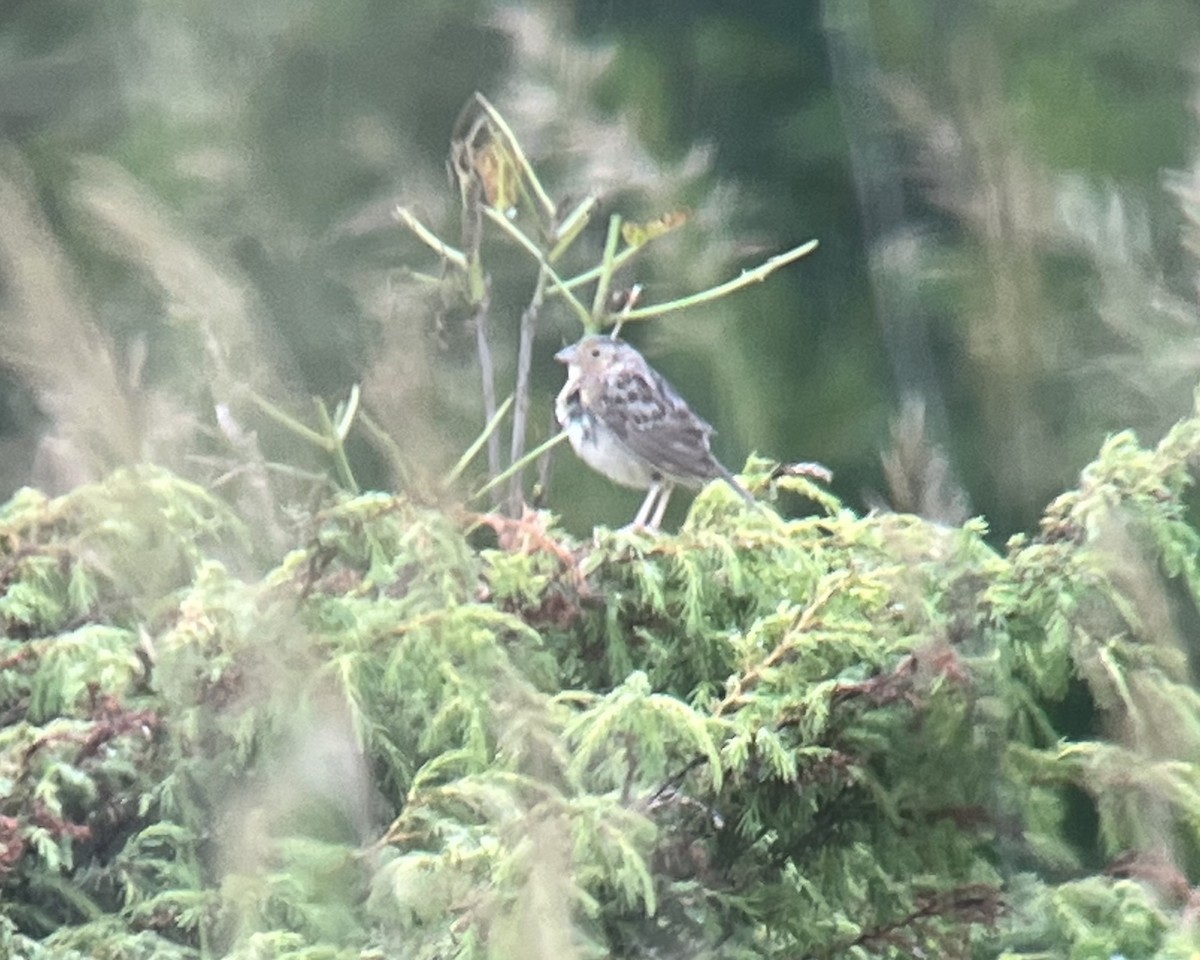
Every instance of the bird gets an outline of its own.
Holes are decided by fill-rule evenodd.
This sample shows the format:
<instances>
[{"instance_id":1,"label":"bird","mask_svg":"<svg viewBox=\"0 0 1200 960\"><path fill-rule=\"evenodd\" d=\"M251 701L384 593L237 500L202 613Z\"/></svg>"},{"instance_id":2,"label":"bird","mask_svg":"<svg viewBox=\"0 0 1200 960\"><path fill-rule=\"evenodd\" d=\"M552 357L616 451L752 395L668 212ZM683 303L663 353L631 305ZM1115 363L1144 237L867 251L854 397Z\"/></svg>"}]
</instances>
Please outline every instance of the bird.
<instances>
[{"instance_id":1,"label":"bird","mask_svg":"<svg viewBox=\"0 0 1200 960\"><path fill-rule=\"evenodd\" d=\"M630 344L608 334L591 334L555 353L555 359L567 366L567 379L555 402L555 415L577 455L590 467L620 485L649 491L631 526L658 530L675 485L697 490L713 479L722 479L751 505L755 499L714 456L709 447L714 428L694 413L668 381Z\"/></svg>"}]
</instances>

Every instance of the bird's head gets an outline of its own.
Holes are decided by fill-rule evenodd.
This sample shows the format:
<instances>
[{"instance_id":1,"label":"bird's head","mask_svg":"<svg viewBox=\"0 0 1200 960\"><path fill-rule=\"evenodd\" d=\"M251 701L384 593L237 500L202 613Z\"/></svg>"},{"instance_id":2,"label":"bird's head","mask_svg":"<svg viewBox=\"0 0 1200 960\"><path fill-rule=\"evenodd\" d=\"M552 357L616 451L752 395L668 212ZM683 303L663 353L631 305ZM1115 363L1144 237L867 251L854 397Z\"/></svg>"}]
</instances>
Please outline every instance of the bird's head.
<instances>
[{"instance_id":1,"label":"bird's head","mask_svg":"<svg viewBox=\"0 0 1200 960\"><path fill-rule=\"evenodd\" d=\"M567 365L570 371L577 370L584 374L605 371L628 356L632 348L622 341L603 334L587 336L575 343L563 348L555 354L555 359Z\"/></svg>"}]
</instances>

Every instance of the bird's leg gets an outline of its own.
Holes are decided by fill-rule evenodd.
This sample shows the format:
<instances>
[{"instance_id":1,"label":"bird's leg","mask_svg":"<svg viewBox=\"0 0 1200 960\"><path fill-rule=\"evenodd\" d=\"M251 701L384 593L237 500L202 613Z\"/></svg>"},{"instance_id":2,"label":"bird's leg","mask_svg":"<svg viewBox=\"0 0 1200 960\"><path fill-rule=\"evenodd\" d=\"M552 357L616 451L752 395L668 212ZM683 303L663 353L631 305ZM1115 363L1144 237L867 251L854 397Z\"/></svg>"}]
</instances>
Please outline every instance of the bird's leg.
<instances>
[{"instance_id":1,"label":"bird's leg","mask_svg":"<svg viewBox=\"0 0 1200 960\"><path fill-rule=\"evenodd\" d=\"M657 507L649 526L650 530L658 530L663 519L667 505L674 488L673 484L665 482L661 486L661 494L659 498Z\"/></svg>"},{"instance_id":2,"label":"bird's leg","mask_svg":"<svg viewBox=\"0 0 1200 960\"><path fill-rule=\"evenodd\" d=\"M633 529L640 529L645 527L656 498L662 489L662 483L656 482L651 484L645 499L630 526Z\"/></svg>"}]
</instances>

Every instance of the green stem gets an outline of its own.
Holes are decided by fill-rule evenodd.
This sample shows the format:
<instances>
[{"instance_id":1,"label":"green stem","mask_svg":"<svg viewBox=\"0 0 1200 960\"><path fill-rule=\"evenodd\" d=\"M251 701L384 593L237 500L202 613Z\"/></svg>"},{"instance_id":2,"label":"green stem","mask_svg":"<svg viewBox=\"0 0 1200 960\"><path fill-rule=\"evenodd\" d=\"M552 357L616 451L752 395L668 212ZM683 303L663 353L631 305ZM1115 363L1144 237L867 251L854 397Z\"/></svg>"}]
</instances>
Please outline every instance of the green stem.
<instances>
[{"instance_id":1,"label":"green stem","mask_svg":"<svg viewBox=\"0 0 1200 960\"><path fill-rule=\"evenodd\" d=\"M394 210L394 215L411 231L444 259L463 271L467 270L468 265L466 255L461 251L448 245L422 224L416 218L408 209L402 206L397 206Z\"/></svg>"},{"instance_id":2,"label":"green stem","mask_svg":"<svg viewBox=\"0 0 1200 960\"><path fill-rule=\"evenodd\" d=\"M601 262L599 276L594 295L591 315L592 323L585 328L585 332L589 334L597 332L602 326L606 311L606 303L614 271L614 260L617 246L620 239L621 218L619 214L614 214L610 217L606 241Z\"/></svg>"},{"instance_id":3,"label":"green stem","mask_svg":"<svg viewBox=\"0 0 1200 960\"><path fill-rule=\"evenodd\" d=\"M350 395L336 425L336 433L339 441L343 443L359 410L360 398L360 384L354 383L351 389Z\"/></svg>"},{"instance_id":4,"label":"green stem","mask_svg":"<svg viewBox=\"0 0 1200 960\"><path fill-rule=\"evenodd\" d=\"M358 416L358 422L371 436L386 456L396 476L399 480L401 487L411 490L412 486L412 474L405 461L399 445L395 441L369 414L364 411Z\"/></svg>"},{"instance_id":5,"label":"green stem","mask_svg":"<svg viewBox=\"0 0 1200 960\"><path fill-rule=\"evenodd\" d=\"M248 397L261 411L281 425L310 443L324 450L329 451L329 443L326 437L308 427L271 403L251 389L245 392Z\"/></svg>"},{"instance_id":6,"label":"green stem","mask_svg":"<svg viewBox=\"0 0 1200 960\"><path fill-rule=\"evenodd\" d=\"M594 196L588 196L568 215L556 229L554 235L554 244L547 256L547 260L552 263L557 262L558 258L570 247L590 220L599 200Z\"/></svg>"},{"instance_id":7,"label":"green stem","mask_svg":"<svg viewBox=\"0 0 1200 960\"><path fill-rule=\"evenodd\" d=\"M513 403L515 399L510 395L499 407L480 434L472 443L442 480L442 486L447 487L455 482L497 429Z\"/></svg>"},{"instance_id":8,"label":"green stem","mask_svg":"<svg viewBox=\"0 0 1200 960\"><path fill-rule=\"evenodd\" d=\"M517 472L567 438L567 433L559 432L532 450L504 471L499 475L491 479L482 487L477 490L468 498L468 502L475 500L491 490Z\"/></svg>"},{"instance_id":9,"label":"green stem","mask_svg":"<svg viewBox=\"0 0 1200 960\"><path fill-rule=\"evenodd\" d=\"M565 286L562 280L553 269L537 245L503 215L489 207L484 207L483 214L506 233L533 257L547 274L555 288L559 289L579 316L584 326L587 327L590 321L590 315L587 309Z\"/></svg>"},{"instance_id":10,"label":"green stem","mask_svg":"<svg viewBox=\"0 0 1200 960\"><path fill-rule=\"evenodd\" d=\"M318 418L327 438L325 445L333 459L335 469L345 488L355 495L361 492L348 462L342 440L323 400L318 397L314 397L314 403Z\"/></svg>"},{"instance_id":11,"label":"green stem","mask_svg":"<svg viewBox=\"0 0 1200 960\"><path fill-rule=\"evenodd\" d=\"M569 291L596 280L601 274L604 268L602 264L591 268L562 283L560 288L564 291ZM613 259L613 272L619 269L644 249L645 244L637 246L627 246L615 255ZM548 291L552 294L556 294L561 291L557 288Z\"/></svg>"},{"instance_id":12,"label":"green stem","mask_svg":"<svg viewBox=\"0 0 1200 960\"><path fill-rule=\"evenodd\" d=\"M805 256L818 246L818 241L814 239L800 246L770 258L759 266L744 272L737 277L719 285L686 297L651 306L635 309L623 315L623 320L635 320L646 319L694 306L720 298L736 290L754 283L761 282L778 269Z\"/></svg>"}]
</instances>

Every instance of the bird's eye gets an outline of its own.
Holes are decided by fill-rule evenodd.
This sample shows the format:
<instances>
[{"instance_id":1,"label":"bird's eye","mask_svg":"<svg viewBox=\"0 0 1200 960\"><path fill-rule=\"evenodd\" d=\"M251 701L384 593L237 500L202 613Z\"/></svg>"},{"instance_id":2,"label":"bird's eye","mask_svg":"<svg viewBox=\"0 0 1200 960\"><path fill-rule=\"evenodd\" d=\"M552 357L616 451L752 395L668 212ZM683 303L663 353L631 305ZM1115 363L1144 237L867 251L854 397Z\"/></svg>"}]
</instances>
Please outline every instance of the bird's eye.
<instances>
[{"instance_id":1,"label":"bird's eye","mask_svg":"<svg viewBox=\"0 0 1200 960\"><path fill-rule=\"evenodd\" d=\"M591 357L595 358L599 357L601 352L598 347L591 350Z\"/></svg>"}]
</instances>

